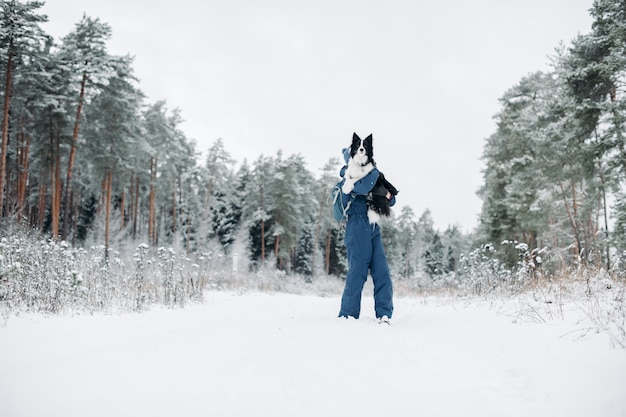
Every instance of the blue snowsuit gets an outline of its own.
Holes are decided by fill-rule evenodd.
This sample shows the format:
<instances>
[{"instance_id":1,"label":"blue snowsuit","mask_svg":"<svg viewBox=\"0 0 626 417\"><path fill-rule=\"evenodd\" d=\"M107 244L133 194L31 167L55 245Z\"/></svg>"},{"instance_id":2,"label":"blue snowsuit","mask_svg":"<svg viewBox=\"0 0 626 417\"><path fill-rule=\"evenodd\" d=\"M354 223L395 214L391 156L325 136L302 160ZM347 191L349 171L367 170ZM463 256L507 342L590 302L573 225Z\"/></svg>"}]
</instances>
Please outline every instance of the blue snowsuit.
<instances>
[{"instance_id":1,"label":"blue snowsuit","mask_svg":"<svg viewBox=\"0 0 626 417\"><path fill-rule=\"evenodd\" d=\"M342 297L339 317L351 316L358 319L360 315L362 290L367 279L368 272L371 272L374 288L375 312L377 318L384 316L391 318L393 311L393 294L392 283L378 224L370 224L367 215L366 196L374 186L380 173L375 167L368 175L356 182L350 196L344 194L343 201L351 201L350 206L347 211L348 218L346 226L344 242L346 247L348 262L348 271L344 291ZM344 149L343 153L346 164L349 158L349 149ZM341 169L340 176L344 176L347 165ZM390 201L391 206L395 204L395 195Z\"/></svg>"}]
</instances>

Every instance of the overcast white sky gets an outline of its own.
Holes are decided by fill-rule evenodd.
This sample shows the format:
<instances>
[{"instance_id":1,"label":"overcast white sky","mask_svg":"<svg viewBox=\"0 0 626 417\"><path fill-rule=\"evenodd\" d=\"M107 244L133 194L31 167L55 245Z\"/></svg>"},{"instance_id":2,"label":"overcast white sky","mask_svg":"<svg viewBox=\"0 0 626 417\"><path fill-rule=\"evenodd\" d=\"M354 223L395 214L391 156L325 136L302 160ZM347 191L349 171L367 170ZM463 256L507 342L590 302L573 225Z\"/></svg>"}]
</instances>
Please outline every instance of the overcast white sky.
<instances>
[{"instance_id":1,"label":"overcast white sky","mask_svg":"<svg viewBox=\"0 0 626 417\"><path fill-rule=\"evenodd\" d=\"M500 110L498 99L528 73L548 69L549 58L561 41L568 44L576 35L590 33L592 20L588 13L593 0L447 0L440 1L394 0L299 1L279 0L251 1L183 0L48 0L41 10L51 20L43 27L58 40L71 31L84 13L112 25L113 36L109 44L111 54L135 56L135 69L141 88L151 102L166 99L169 108L180 108L185 121L183 131L198 143L198 151L205 152L218 137L223 139L227 151L239 162L255 160L259 155L274 156L280 148L286 156L299 153L305 157L309 169L317 174L323 165L349 143L353 132L374 135L375 158L381 171L399 189L398 204L411 206L418 218L428 207L439 230L456 223L466 232L475 228L482 201L475 195L482 183L481 157L484 140L495 131L493 115Z\"/></svg>"}]
</instances>

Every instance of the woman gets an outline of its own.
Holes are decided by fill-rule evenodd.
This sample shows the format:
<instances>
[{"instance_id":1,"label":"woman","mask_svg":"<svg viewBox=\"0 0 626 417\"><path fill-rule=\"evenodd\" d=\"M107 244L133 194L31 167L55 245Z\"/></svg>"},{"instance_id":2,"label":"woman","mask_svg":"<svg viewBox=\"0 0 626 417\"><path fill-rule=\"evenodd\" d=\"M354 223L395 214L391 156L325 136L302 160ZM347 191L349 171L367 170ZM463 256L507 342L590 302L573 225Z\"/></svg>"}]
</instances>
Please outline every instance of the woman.
<instances>
[{"instance_id":1,"label":"woman","mask_svg":"<svg viewBox=\"0 0 626 417\"><path fill-rule=\"evenodd\" d=\"M345 286L342 297L339 317L358 319L360 315L362 290L370 271L373 281L376 319L380 322L389 323L393 313L393 294L392 283L388 266L382 243L380 227L377 223L370 223L368 217L367 196L374 188L378 179L382 174L375 167L364 177L357 181L348 195L344 194L343 199L346 203L347 209L347 219L344 242L346 247L348 262L348 271ZM395 205L395 196L387 190L385 194L390 206ZM350 149L346 148L342 152L347 165L350 158ZM348 165L341 169L340 175L344 177Z\"/></svg>"}]
</instances>

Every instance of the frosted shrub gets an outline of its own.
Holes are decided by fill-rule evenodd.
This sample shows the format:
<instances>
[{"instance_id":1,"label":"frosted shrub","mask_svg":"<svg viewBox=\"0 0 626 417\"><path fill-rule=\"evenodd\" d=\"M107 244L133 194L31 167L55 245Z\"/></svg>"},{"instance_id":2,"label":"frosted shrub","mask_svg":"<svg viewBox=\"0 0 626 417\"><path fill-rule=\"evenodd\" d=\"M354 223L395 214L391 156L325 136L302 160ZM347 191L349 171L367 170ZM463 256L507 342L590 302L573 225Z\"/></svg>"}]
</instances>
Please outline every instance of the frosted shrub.
<instances>
[{"instance_id":1,"label":"frosted shrub","mask_svg":"<svg viewBox=\"0 0 626 417\"><path fill-rule=\"evenodd\" d=\"M613 254L611 258L611 271L623 277L626 277L626 250L618 253Z\"/></svg>"},{"instance_id":2,"label":"frosted shrub","mask_svg":"<svg viewBox=\"0 0 626 417\"><path fill-rule=\"evenodd\" d=\"M511 280L512 272L501 263L496 256L495 248L491 245L487 244L461 257L459 263L459 269L458 273L461 288L467 293L477 295L484 295L495 292L505 286Z\"/></svg>"},{"instance_id":3,"label":"frosted shrub","mask_svg":"<svg viewBox=\"0 0 626 417\"><path fill-rule=\"evenodd\" d=\"M167 248L161 247L157 250L158 258L157 267L162 273L163 304L171 306L177 305L184 306L186 295L191 287L193 289L192 277L188 276L188 266L190 259L184 256L181 257L177 255L173 248Z\"/></svg>"},{"instance_id":4,"label":"frosted shrub","mask_svg":"<svg viewBox=\"0 0 626 417\"><path fill-rule=\"evenodd\" d=\"M614 345L626 348L626 282L617 275L613 275L602 268L579 268L568 273L568 296L589 320L591 324L590 329L607 334Z\"/></svg>"},{"instance_id":5,"label":"frosted shrub","mask_svg":"<svg viewBox=\"0 0 626 417\"><path fill-rule=\"evenodd\" d=\"M461 256L457 273L461 288L469 294L480 295L492 294L507 295L514 295L525 291L532 287L543 276L542 269L543 256L547 253L546 249L535 249L530 252L527 244L515 241L503 241L498 250L493 244L487 244L467 254ZM504 260L511 257L517 258L517 264L509 268Z\"/></svg>"},{"instance_id":6,"label":"frosted shrub","mask_svg":"<svg viewBox=\"0 0 626 417\"><path fill-rule=\"evenodd\" d=\"M147 297L143 290L147 283L148 277L146 277L145 271L147 263L147 256L149 248L149 245L142 243L136 249L134 253L133 259L135 266L135 273L132 278L134 282L132 286L134 290L130 299L134 300L136 310L142 310L147 303Z\"/></svg>"},{"instance_id":7,"label":"frosted shrub","mask_svg":"<svg viewBox=\"0 0 626 417\"><path fill-rule=\"evenodd\" d=\"M202 298L207 276L211 273L209 264L203 256L190 256L178 254L171 248L150 249L147 244L139 244L134 250L106 251L104 247L96 246L86 249L75 247L63 241L46 240L33 234L14 232L5 233L0 236L0 312L4 318L22 311L52 313L67 312L124 311L139 311L157 303L170 307L185 305L186 301Z\"/></svg>"}]
</instances>

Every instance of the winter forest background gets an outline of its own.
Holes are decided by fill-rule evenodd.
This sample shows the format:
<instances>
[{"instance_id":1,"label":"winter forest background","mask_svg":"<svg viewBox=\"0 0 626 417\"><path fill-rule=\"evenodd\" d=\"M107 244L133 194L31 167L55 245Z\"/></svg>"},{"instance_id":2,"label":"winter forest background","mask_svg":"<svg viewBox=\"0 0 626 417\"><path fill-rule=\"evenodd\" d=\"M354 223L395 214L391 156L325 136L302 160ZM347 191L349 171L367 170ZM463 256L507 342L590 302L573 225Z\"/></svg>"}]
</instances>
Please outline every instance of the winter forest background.
<instances>
[{"instance_id":1,"label":"winter forest background","mask_svg":"<svg viewBox=\"0 0 626 417\"><path fill-rule=\"evenodd\" d=\"M199 150L180 128L182 112L163 101L151 103L144 98L130 56L113 56L106 51L112 29L96 17L85 16L58 41L40 29L46 17L38 12L43 2L0 1L0 68L3 108L0 159L0 306L4 313L20 308L59 311L65 307L99 309L116 305L136 309L153 302L176 304L200 295L206 286L222 286L242 278L247 286L285 288L293 283L341 283L347 270L341 227L332 219L330 193L343 161L331 157L318 175L308 170L301 155L259 155L255 161L234 161L220 138L207 150ZM556 48L549 71L529 74L502 95L496 130L483 145L484 183L478 192L484 203L477 228L468 235L452 224L445 230L436 230L430 212L416 213L408 206L394 207L395 215L383 223L383 237L391 271L399 291L453 290L476 294L504 291L510 293L579 279L589 292L592 277L606 287L623 285L626 254L626 145L625 141L626 5L622 1L597 0L592 7L592 31Z\"/></svg>"}]
</instances>

